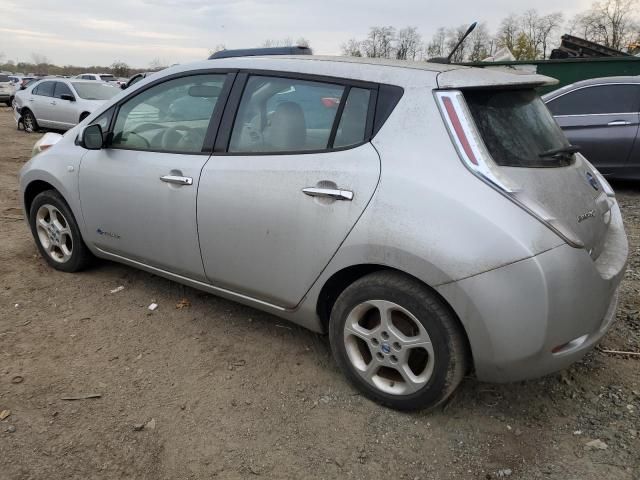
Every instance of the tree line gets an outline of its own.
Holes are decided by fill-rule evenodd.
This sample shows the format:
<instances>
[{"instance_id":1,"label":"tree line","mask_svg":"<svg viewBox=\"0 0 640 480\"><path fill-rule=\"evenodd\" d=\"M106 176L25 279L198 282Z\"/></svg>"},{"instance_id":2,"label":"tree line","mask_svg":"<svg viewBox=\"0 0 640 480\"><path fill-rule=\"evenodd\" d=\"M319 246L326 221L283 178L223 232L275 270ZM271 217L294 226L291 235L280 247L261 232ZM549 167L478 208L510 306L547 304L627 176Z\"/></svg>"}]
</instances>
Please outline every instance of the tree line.
<instances>
[{"instance_id":1,"label":"tree line","mask_svg":"<svg viewBox=\"0 0 640 480\"><path fill-rule=\"evenodd\" d=\"M510 14L502 20L495 32L490 32L486 23L480 23L469 37L452 57L452 62L479 61L491 56L503 48L508 48L517 60L534 60L548 58L553 48L559 44L561 33L568 33L619 50L634 52L640 49L640 16L637 11L638 0L603 0L594 2L590 8L566 21L562 13L557 11L543 16L534 8L519 14ZM430 58L447 56L469 27L465 24L457 27L439 27L429 40L424 39L415 27L396 28L392 26L372 26L366 39L351 38L341 46L342 54L346 56L392 58L403 60L425 60Z\"/></svg>"}]
</instances>

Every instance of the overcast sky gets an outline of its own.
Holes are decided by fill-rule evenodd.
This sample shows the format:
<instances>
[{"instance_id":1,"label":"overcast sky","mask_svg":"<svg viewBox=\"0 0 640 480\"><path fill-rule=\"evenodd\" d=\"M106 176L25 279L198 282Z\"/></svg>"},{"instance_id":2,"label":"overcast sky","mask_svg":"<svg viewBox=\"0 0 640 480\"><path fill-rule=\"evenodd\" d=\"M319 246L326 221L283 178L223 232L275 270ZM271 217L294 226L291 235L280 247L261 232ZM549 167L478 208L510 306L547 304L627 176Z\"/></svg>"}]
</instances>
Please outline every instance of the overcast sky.
<instances>
[{"instance_id":1,"label":"overcast sky","mask_svg":"<svg viewBox=\"0 0 640 480\"><path fill-rule=\"evenodd\" d=\"M383 0L277 0L263 1L240 0L0 0L0 51L5 60L30 61L32 53L46 55L50 62L60 65L109 65L118 59L136 67L146 67L156 57L166 64L183 63L205 58L216 45L223 44L230 48L257 47L267 39L306 37L317 54L338 54L342 43L352 37L365 38L369 27L375 25L416 26L424 38L429 38L438 26L455 26L477 20L486 22L490 28L496 27L504 16L533 8L544 14L562 10L566 18L589 7L591 0L540 0L532 1L514 0L446 1L436 2L425 0L393 1Z\"/></svg>"}]
</instances>

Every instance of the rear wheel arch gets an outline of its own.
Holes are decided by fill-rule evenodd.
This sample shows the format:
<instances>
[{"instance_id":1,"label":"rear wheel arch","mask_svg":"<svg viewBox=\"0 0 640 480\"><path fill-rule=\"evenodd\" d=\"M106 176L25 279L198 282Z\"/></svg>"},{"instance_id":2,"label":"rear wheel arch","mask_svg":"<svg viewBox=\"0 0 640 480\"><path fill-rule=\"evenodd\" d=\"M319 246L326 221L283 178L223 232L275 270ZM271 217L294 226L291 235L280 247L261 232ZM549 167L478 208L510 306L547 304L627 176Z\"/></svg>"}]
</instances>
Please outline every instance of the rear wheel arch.
<instances>
[{"instance_id":1,"label":"rear wheel arch","mask_svg":"<svg viewBox=\"0 0 640 480\"><path fill-rule=\"evenodd\" d=\"M470 364L473 365L472 352L470 346L469 337L465 327L457 313L446 299L436 291L433 287L422 280L400 269L384 265L376 264L360 264L346 267L334 273L324 284L320 291L316 305L316 311L321 321L324 331L328 331L329 322L332 309L336 301L340 295L346 288L357 280L365 276L375 272L388 271L396 272L420 283L432 292L450 312L456 320L464 334L469 354Z\"/></svg>"}]
</instances>

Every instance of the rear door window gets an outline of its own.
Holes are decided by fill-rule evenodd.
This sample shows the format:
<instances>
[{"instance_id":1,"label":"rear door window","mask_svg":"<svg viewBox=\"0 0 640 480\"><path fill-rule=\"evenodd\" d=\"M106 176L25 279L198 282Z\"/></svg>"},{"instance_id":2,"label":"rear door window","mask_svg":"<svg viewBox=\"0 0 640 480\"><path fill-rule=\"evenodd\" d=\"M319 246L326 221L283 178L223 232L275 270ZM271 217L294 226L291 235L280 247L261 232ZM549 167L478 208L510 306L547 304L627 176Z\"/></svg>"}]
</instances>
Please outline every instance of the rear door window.
<instances>
[{"instance_id":1,"label":"rear door window","mask_svg":"<svg viewBox=\"0 0 640 480\"><path fill-rule=\"evenodd\" d=\"M521 167L554 167L565 166L573 162L573 155L540 156L540 154L569 146L569 142L543 102L534 90L472 90L464 92L465 99L486 146L494 161L500 166Z\"/></svg>"},{"instance_id":2,"label":"rear door window","mask_svg":"<svg viewBox=\"0 0 640 480\"><path fill-rule=\"evenodd\" d=\"M55 83L57 82L51 81L44 81L36 86L33 91L33 94L43 96L52 97L54 93Z\"/></svg>"},{"instance_id":3,"label":"rear door window","mask_svg":"<svg viewBox=\"0 0 640 480\"><path fill-rule=\"evenodd\" d=\"M229 149L230 152L296 152L328 149L332 130L345 87L341 85L287 78L259 76L251 76L246 85L233 128Z\"/></svg>"},{"instance_id":4,"label":"rear door window","mask_svg":"<svg viewBox=\"0 0 640 480\"><path fill-rule=\"evenodd\" d=\"M586 115L601 114L634 113L640 111L640 85L628 84L611 84L586 87L565 94L550 101L547 106L555 116L566 115Z\"/></svg>"}]
</instances>

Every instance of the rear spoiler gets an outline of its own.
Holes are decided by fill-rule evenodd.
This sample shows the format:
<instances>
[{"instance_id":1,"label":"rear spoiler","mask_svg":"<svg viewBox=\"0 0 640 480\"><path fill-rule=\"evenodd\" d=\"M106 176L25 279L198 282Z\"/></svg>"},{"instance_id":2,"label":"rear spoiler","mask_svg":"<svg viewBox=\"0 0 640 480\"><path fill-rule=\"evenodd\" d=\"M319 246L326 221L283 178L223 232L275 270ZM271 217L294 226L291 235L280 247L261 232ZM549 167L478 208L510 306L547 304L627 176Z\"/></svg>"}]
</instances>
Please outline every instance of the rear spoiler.
<instances>
[{"instance_id":1,"label":"rear spoiler","mask_svg":"<svg viewBox=\"0 0 640 480\"><path fill-rule=\"evenodd\" d=\"M441 72L437 76L437 80L438 88L443 89L486 88L499 87L532 87L551 86L560 82L556 79L538 74L525 72L519 73L514 70L508 72L501 69L488 67L490 68L461 68Z\"/></svg>"}]
</instances>

